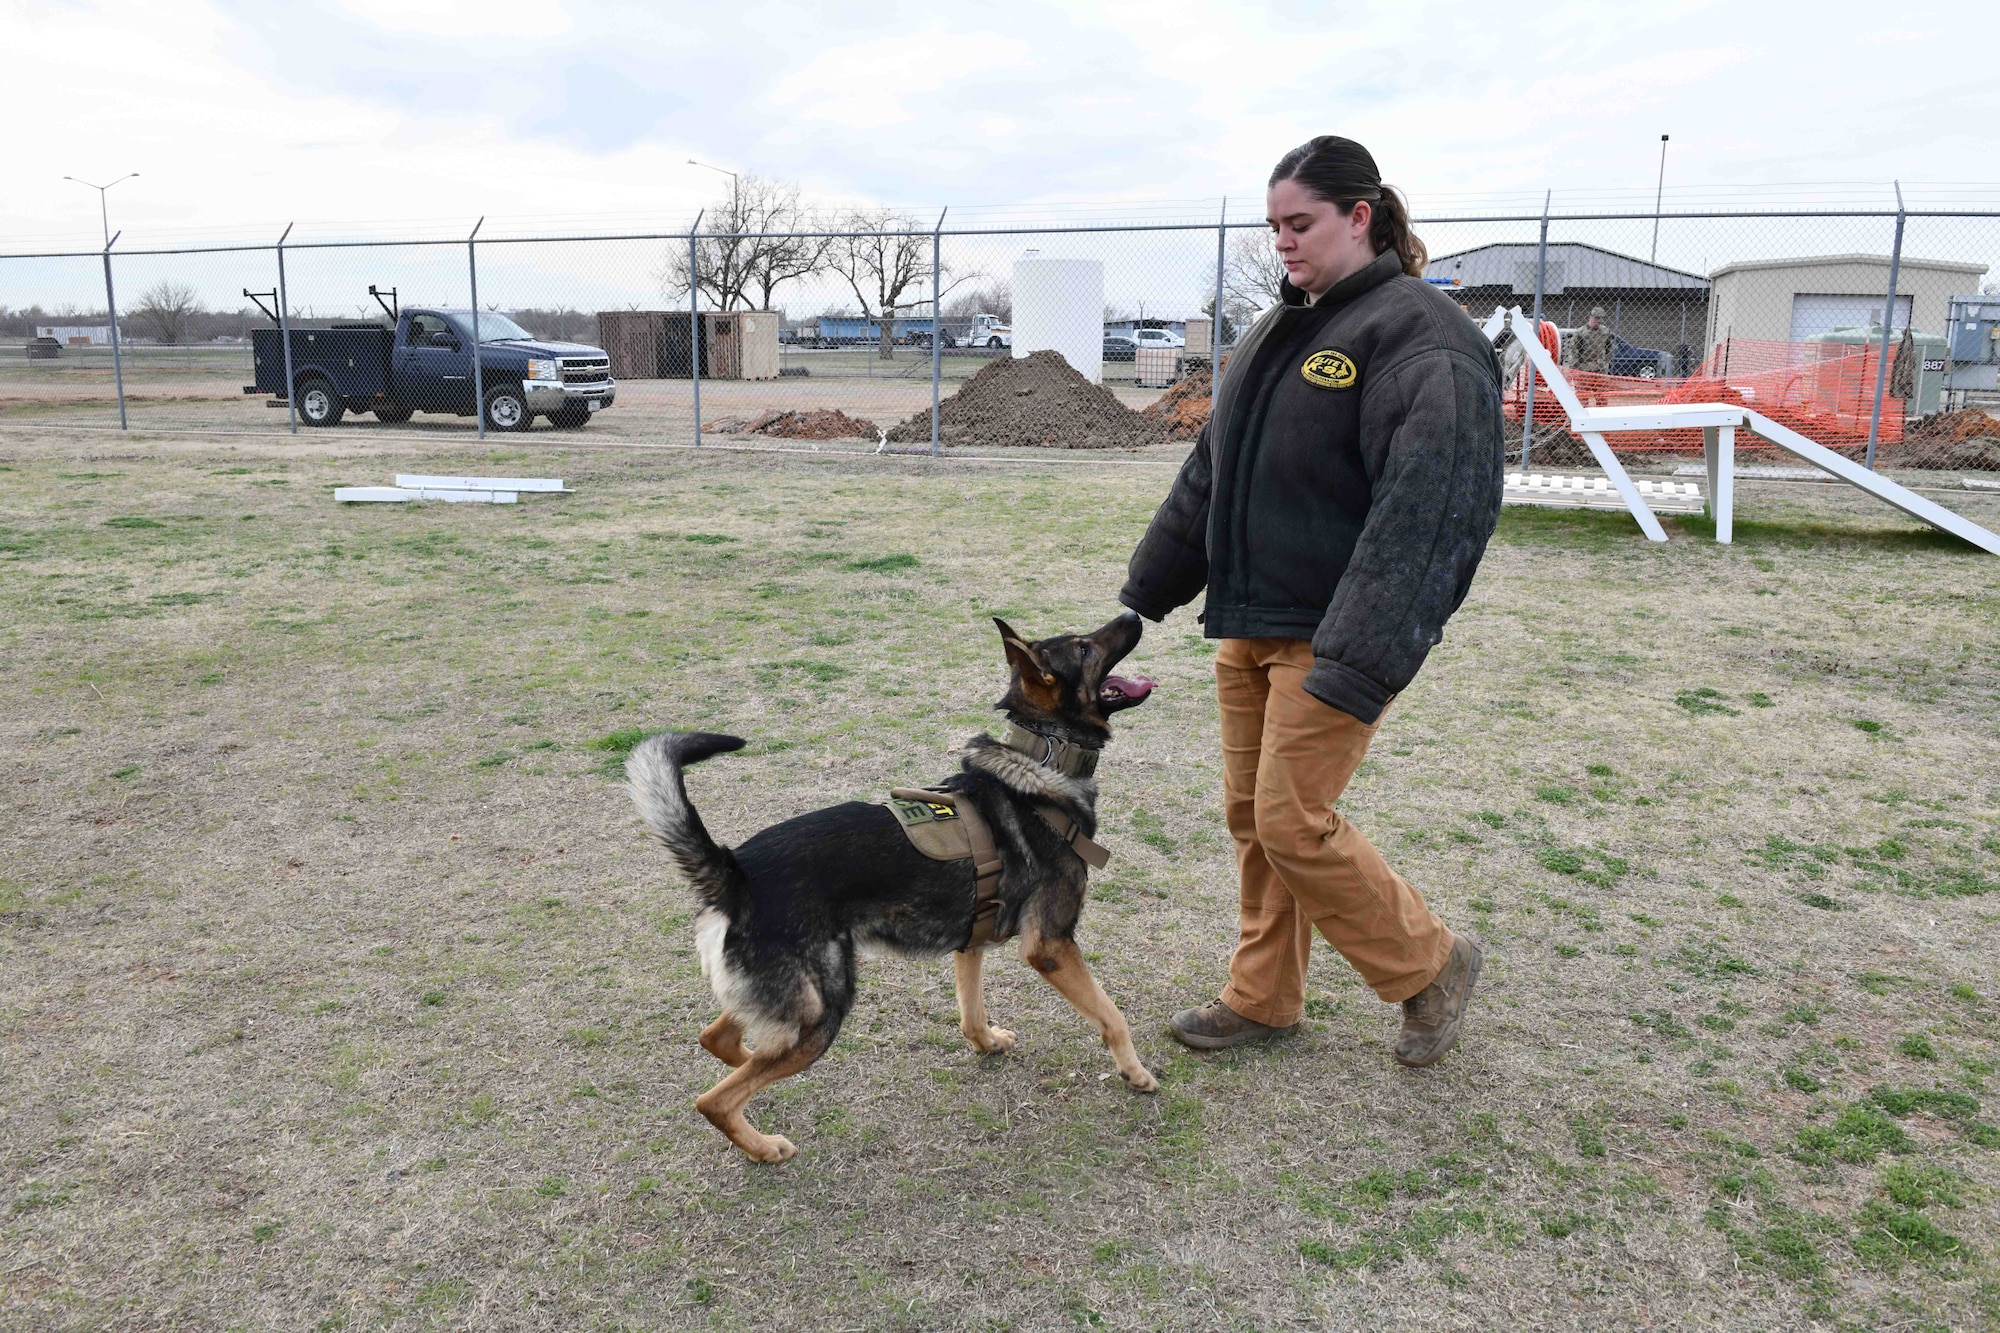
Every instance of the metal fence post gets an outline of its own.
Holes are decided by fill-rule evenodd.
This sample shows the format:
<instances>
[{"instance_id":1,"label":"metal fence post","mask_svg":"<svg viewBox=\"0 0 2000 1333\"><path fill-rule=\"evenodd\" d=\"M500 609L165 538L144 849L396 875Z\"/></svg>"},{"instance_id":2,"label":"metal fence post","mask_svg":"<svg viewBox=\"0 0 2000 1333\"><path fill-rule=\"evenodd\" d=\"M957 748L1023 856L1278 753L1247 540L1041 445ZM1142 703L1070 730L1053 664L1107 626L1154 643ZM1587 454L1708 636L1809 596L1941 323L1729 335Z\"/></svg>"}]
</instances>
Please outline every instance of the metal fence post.
<instances>
[{"instance_id":1,"label":"metal fence post","mask_svg":"<svg viewBox=\"0 0 2000 1333\"><path fill-rule=\"evenodd\" d=\"M289 223L276 245L278 276L278 290L277 295L279 322L285 379L285 398L287 406L289 428L292 434L298 433L292 350L289 336L288 303L284 254L284 242L295 223Z\"/></svg>"},{"instance_id":2,"label":"metal fence post","mask_svg":"<svg viewBox=\"0 0 2000 1333\"><path fill-rule=\"evenodd\" d=\"M694 444L699 447L702 442L700 383L701 344L698 297L699 290L697 233L700 223L705 213L705 209L698 215L688 234L689 257L690 313L690 362L693 400Z\"/></svg>"},{"instance_id":3,"label":"metal fence post","mask_svg":"<svg viewBox=\"0 0 2000 1333\"><path fill-rule=\"evenodd\" d=\"M1211 322L1211 395L1213 395L1220 372L1222 340L1226 257L1226 222L1227 200L1224 196L1219 216L1214 305Z\"/></svg>"},{"instance_id":4,"label":"metal fence post","mask_svg":"<svg viewBox=\"0 0 2000 1333\"><path fill-rule=\"evenodd\" d=\"M103 260L114 363L114 373L121 429L129 429L126 400L123 389L121 344L113 280L111 254L112 248L122 231L106 240L103 256Z\"/></svg>"},{"instance_id":5,"label":"metal fence post","mask_svg":"<svg viewBox=\"0 0 2000 1333\"><path fill-rule=\"evenodd\" d=\"M1880 419L1883 405L1889 358L1889 351L1898 291L1900 259L1905 227L1905 210L1899 180L1895 184L1898 206L1891 259L1887 298L1883 313L1883 324L1870 424L1866 447L1865 466L1872 471L1875 465Z\"/></svg>"},{"instance_id":6,"label":"metal fence post","mask_svg":"<svg viewBox=\"0 0 2000 1333\"><path fill-rule=\"evenodd\" d=\"M1545 193L1545 202L1541 220L1531 326L1526 335L1538 339L1545 288L1546 256L1551 190ZM1525 361L1528 377L1525 395L1521 463L1521 469L1525 474L1530 462L1533 429L1536 373L1532 361ZM1515 329L1516 337L1522 336L1522 330Z\"/></svg>"},{"instance_id":7,"label":"metal fence post","mask_svg":"<svg viewBox=\"0 0 2000 1333\"><path fill-rule=\"evenodd\" d=\"M942 321L941 282L941 229L948 207L942 210L933 232L933 327L931 331L932 371L931 450L934 457L940 454L941 424L940 410Z\"/></svg>"},{"instance_id":8,"label":"metal fence post","mask_svg":"<svg viewBox=\"0 0 2000 1333\"><path fill-rule=\"evenodd\" d=\"M483 214L468 237L469 280L472 312L471 331L475 397L475 414L478 438L485 439L485 410L483 400L483 377L481 357L480 316L477 288L476 253L476 235L483 223Z\"/></svg>"}]
</instances>

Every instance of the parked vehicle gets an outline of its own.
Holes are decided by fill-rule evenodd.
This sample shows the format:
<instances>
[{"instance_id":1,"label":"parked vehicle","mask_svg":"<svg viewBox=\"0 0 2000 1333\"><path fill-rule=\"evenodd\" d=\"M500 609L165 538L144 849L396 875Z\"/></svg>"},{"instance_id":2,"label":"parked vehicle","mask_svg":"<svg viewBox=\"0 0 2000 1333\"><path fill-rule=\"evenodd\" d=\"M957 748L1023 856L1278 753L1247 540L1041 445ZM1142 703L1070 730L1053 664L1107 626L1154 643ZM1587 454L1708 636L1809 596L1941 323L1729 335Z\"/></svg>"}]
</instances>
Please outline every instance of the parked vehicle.
<instances>
[{"instance_id":1,"label":"parked vehicle","mask_svg":"<svg viewBox=\"0 0 2000 1333\"><path fill-rule=\"evenodd\" d=\"M291 384L287 385L285 348L277 328L252 330L255 383L244 386L244 392L292 400L302 423L317 427L337 425L347 412L373 412L380 422L403 422L417 411L469 416L480 410L490 430L526 430L539 414L559 428L578 428L616 400L608 353L593 346L538 339L498 312L480 312L477 378L484 400L476 403L470 310L406 308L400 311L393 328L378 322L344 323L328 329L291 329Z\"/></svg>"},{"instance_id":2,"label":"parked vehicle","mask_svg":"<svg viewBox=\"0 0 2000 1333\"><path fill-rule=\"evenodd\" d=\"M822 315L811 327L794 330L787 341L825 349L878 344L881 336L881 324L878 318L847 315ZM942 338L944 347L976 346L997 347L1011 346L1011 328L989 314L945 319L942 323ZM892 343L929 347L934 321L929 317L892 317L890 331Z\"/></svg>"},{"instance_id":3,"label":"parked vehicle","mask_svg":"<svg viewBox=\"0 0 2000 1333\"><path fill-rule=\"evenodd\" d=\"M1612 374L1646 379L1671 378L1675 375L1675 360L1672 353L1633 345L1614 334L1613 345Z\"/></svg>"},{"instance_id":4,"label":"parked vehicle","mask_svg":"<svg viewBox=\"0 0 2000 1333\"><path fill-rule=\"evenodd\" d=\"M1132 338L1121 335L1104 335L1102 359L1107 362L1136 362L1136 353L1140 344Z\"/></svg>"},{"instance_id":5,"label":"parked vehicle","mask_svg":"<svg viewBox=\"0 0 2000 1333\"><path fill-rule=\"evenodd\" d=\"M1154 328L1138 328L1132 336L1138 346L1180 349L1185 347L1185 338L1166 329Z\"/></svg>"},{"instance_id":6,"label":"parked vehicle","mask_svg":"<svg viewBox=\"0 0 2000 1333\"><path fill-rule=\"evenodd\" d=\"M1614 333L1610 374L1615 376L1646 379L1673 378L1677 376L1676 359L1673 353L1636 346ZM1564 346L1577 329L1559 329L1558 334Z\"/></svg>"},{"instance_id":7,"label":"parked vehicle","mask_svg":"<svg viewBox=\"0 0 2000 1333\"><path fill-rule=\"evenodd\" d=\"M967 346L993 348L1012 347L1012 326L993 315L981 313L973 315L960 340Z\"/></svg>"}]
</instances>

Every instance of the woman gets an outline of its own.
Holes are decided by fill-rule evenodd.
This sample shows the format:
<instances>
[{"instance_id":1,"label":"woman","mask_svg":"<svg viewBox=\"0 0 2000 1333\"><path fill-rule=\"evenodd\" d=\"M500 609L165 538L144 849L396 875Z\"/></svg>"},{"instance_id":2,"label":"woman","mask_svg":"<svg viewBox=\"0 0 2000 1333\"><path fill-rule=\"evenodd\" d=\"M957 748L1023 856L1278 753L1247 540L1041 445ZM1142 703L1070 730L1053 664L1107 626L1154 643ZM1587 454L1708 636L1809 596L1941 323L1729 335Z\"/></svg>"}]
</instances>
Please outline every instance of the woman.
<instances>
[{"instance_id":1,"label":"woman","mask_svg":"<svg viewBox=\"0 0 2000 1333\"><path fill-rule=\"evenodd\" d=\"M1498 366L1492 349L1462 310L1420 278L1427 253L1410 230L1405 206L1359 143L1323 135L1286 154L1270 177L1267 215L1287 274L1282 302L1251 327L1217 382L1211 418L1133 556L1121 601L1154 621L1206 590L1205 634L1221 641L1216 660L1228 823L1238 849L1241 929L1226 988L1215 1002L1173 1015L1172 1035L1195 1049L1216 1049L1278 1034L1300 1020L1312 930L1316 926L1384 1000L1405 1008L1395 1057L1406 1066L1430 1066L1452 1048L1483 958L1477 944L1453 934L1335 807L1396 694L1406 688L1467 591L1501 507L1503 445Z\"/></svg>"}]
</instances>

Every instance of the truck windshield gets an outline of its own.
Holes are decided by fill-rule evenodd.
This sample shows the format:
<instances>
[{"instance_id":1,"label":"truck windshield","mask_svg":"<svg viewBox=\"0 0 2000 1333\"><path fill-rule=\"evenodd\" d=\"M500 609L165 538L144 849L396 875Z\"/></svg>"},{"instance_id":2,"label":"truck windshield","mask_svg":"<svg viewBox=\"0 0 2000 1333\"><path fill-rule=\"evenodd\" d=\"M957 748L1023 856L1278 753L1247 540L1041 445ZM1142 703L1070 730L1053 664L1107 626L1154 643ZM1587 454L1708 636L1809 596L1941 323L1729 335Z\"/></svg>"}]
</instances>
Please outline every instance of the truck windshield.
<instances>
[{"instance_id":1,"label":"truck windshield","mask_svg":"<svg viewBox=\"0 0 2000 1333\"><path fill-rule=\"evenodd\" d=\"M490 311L480 311L479 316L479 338L482 343L513 341L535 341L534 336L504 315ZM472 328L472 312L468 310L452 310L444 312L454 321L468 331Z\"/></svg>"}]
</instances>

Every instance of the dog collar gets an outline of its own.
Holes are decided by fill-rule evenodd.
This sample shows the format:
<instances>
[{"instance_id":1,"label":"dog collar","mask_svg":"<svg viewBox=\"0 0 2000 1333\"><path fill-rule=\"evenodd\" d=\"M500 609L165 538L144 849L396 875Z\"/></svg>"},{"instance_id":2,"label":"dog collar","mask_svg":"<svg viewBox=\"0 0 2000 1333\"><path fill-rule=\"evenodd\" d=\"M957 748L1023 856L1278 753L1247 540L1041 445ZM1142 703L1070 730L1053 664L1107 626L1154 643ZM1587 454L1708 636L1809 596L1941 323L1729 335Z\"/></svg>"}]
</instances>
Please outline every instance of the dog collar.
<instances>
[{"instance_id":1,"label":"dog collar","mask_svg":"<svg viewBox=\"0 0 2000 1333\"><path fill-rule=\"evenodd\" d=\"M1093 776L1099 759L1099 751L1085 748L1074 743L1045 736L1009 722L1000 738L1000 743L1070 778L1088 778Z\"/></svg>"}]
</instances>

